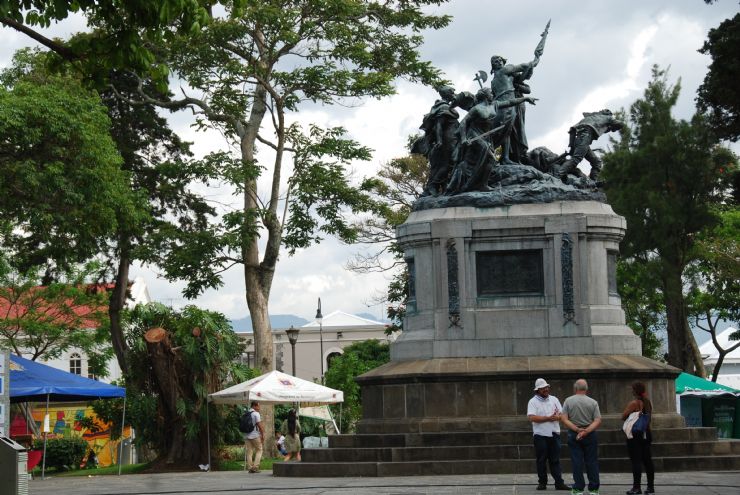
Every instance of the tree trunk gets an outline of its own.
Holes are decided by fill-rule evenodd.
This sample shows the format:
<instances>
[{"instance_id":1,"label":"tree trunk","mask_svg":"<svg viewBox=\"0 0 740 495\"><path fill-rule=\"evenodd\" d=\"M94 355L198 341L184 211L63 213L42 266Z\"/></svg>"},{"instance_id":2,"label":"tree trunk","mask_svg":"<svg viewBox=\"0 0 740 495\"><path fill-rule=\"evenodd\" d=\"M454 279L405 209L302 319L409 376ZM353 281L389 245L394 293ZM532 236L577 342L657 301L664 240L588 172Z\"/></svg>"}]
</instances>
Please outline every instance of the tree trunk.
<instances>
[{"instance_id":1,"label":"tree trunk","mask_svg":"<svg viewBox=\"0 0 740 495\"><path fill-rule=\"evenodd\" d=\"M725 352L719 351L719 355L712 374L711 381L716 383L718 376L726 354Z\"/></svg>"},{"instance_id":2,"label":"tree trunk","mask_svg":"<svg viewBox=\"0 0 740 495\"><path fill-rule=\"evenodd\" d=\"M131 262L128 250L128 243L124 241L120 243L120 255L114 288L110 296L108 313L110 322L110 327L111 343L123 376L127 373L127 367L126 354L128 350L125 339L121 323L121 313L125 306L128 290L128 278Z\"/></svg>"},{"instance_id":3,"label":"tree trunk","mask_svg":"<svg viewBox=\"0 0 740 495\"><path fill-rule=\"evenodd\" d=\"M687 335L687 340L689 347L691 361L695 370L695 374L705 379L707 375L699 347L697 344L694 336L687 321L686 327Z\"/></svg>"},{"instance_id":4,"label":"tree trunk","mask_svg":"<svg viewBox=\"0 0 740 495\"><path fill-rule=\"evenodd\" d=\"M156 381L159 392L159 403L160 425L164 432L163 436L168 443L164 446L166 452L159 452L160 459L164 459L165 463L168 467L183 467L192 468L198 464L206 462L207 451L201 449L202 442L198 439L187 439L185 435L186 431L185 421L177 412L177 404L179 399L185 400L189 399L184 392L185 388L179 383L179 379L188 379L190 375L178 356L177 350L172 347L167 330L160 328L152 328L144 334L152 370L153 377Z\"/></svg>"},{"instance_id":5,"label":"tree trunk","mask_svg":"<svg viewBox=\"0 0 740 495\"><path fill-rule=\"evenodd\" d=\"M682 370L689 372L693 371L693 361L691 357L688 336L689 330L682 285L681 270L667 264L664 268L663 282L664 286L665 302L667 317L668 357L668 363Z\"/></svg>"}]
</instances>

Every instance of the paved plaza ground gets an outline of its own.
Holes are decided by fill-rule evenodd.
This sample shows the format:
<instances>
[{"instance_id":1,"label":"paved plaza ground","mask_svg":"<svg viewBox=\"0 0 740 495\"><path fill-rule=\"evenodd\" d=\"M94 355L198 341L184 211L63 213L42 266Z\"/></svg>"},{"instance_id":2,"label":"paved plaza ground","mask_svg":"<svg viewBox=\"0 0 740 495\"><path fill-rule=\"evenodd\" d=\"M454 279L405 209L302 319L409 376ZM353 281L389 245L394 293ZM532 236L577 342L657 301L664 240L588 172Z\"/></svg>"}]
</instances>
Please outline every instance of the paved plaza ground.
<instances>
[{"instance_id":1,"label":"paved plaza ground","mask_svg":"<svg viewBox=\"0 0 740 495\"><path fill-rule=\"evenodd\" d=\"M551 488L545 492L535 491L536 475L487 475L373 478L275 478L269 470L256 474L231 471L206 473L144 474L117 476L66 477L32 480L29 493L41 495L152 495L218 494L223 495L261 493L329 494L333 495L394 494L498 494L531 495L543 493L570 493L565 491L557 492ZM661 495L740 495L740 471L730 472L710 472L658 473L656 477L656 494ZM622 495L630 488L631 474L603 474L600 495Z\"/></svg>"}]
</instances>

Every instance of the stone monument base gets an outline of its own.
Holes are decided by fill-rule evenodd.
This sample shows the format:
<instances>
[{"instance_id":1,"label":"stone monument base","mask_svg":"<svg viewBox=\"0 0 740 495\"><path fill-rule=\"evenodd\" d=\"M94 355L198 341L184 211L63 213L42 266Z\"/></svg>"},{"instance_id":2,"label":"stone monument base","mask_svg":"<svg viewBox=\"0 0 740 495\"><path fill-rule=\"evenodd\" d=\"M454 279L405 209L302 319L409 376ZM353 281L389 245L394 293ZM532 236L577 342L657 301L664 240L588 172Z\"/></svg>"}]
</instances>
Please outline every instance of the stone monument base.
<instances>
[{"instance_id":1,"label":"stone monument base","mask_svg":"<svg viewBox=\"0 0 740 495\"><path fill-rule=\"evenodd\" d=\"M740 440L718 440L715 428L686 428L682 417L676 413L674 379L680 373L677 369L639 356L621 355L603 356L549 356L531 357L445 358L391 362L358 378L362 389L363 417L358 426L358 434L329 436L329 448L303 449L301 463L277 463L273 465L273 475L300 477L452 475L483 474L531 474L536 481L535 460L531 426L526 417L526 406L533 393L534 380L544 377L552 387L552 393L562 401L572 393L572 384L577 378L586 377L589 383L589 394L599 402L604 422L598 431L600 471L631 473L622 427L621 410L632 397L630 385L635 379L645 382L655 407L652 426L654 463L657 472L727 470L740 470ZM562 426L561 461L566 480L570 479L571 466L565 430Z\"/></svg>"},{"instance_id":2,"label":"stone monument base","mask_svg":"<svg viewBox=\"0 0 740 495\"><path fill-rule=\"evenodd\" d=\"M415 433L449 431L495 431L531 428L526 416L528 402L534 394L533 388L536 378L545 378L551 386L551 394L563 401L572 393L573 382L579 378L588 378L590 395L599 402L605 428L621 426L621 414L626 404L632 399L631 384L637 380L645 382L654 404L653 426L664 428L684 427L683 418L676 412L674 379L680 373L677 369L640 356L624 355L590 355L584 356L497 357L477 358L444 358L424 360L391 362L357 378L362 389L363 417L357 428L360 433Z\"/></svg>"}]
</instances>

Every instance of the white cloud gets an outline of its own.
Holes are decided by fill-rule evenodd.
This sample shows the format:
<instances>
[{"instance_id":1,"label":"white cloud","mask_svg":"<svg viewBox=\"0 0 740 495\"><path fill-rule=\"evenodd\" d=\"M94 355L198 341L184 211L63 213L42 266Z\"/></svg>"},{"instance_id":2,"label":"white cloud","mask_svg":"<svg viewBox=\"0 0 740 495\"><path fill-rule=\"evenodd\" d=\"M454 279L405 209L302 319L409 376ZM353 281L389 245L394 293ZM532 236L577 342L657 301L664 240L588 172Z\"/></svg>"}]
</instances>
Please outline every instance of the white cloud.
<instances>
[{"instance_id":1,"label":"white cloud","mask_svg":"<svg viewBox=\"0 0 740 495\"><path fill-rule=\"evenodd\" d=\"M453 14L453 23L442 31L426 33L422 54L437 65L458 90L477 91L473 76L479 70L489 70L489 56L498 52L514 63L528 61L548 18L553 18L544 56L532 80L533 95L541 100L527 111L527 130L531 147L545 145L559 152L567 145L568 127L579 120L583 111L627 107L639 95L649 79L651 65L671 66L670 79L682 78L683 92L677 106L677 115L686 119L692 114L694 94L705 74L709 58L698 53L708 30L736 12L736 3L727 1L708 6L699 1L643 0L572 2L545 0L524 0L515 3L490 0L457 0L434 8L435 12ZM270 301L271 313L291 313L310 319L315 315L316 298L321 296L325 314L337 309L352 312L370 312L379 318L383 307L372 304L375 297L386 289L386 274L359 275L346 271L343 266L358 248L329 239L320 245L301 250L292 257L283 252L276 274ZM417 131L424 113L428 111L436 96L432 89L400 81L397 95L381 100L367 100L354 107L308 105L296 118L301 124L343 125L352 137L375 150L373 162L354 166L357 177L372 175L382 163L405 152L406 136ZM194 302L236 318L247 315L242 271L236 267L225 274L223 288L206 292ZM228 144L218 132L199 133L189 126L194 121L188 111L166 115L181 137L192 142L197 155L228 148ZM158 280L154 271L136 266L131 276L144 275L153 298L179 306L187 303L180 294L183 284ZM1 27L0 68L8 65L15 49L35 43L10 29ZM64 36L84 28L84 19L78 16L48 30L55 36ZM240 201L227 187L208 191L208 196L221 203L238 205ZM271 154L261 146L260 163L270 164ZM267 175L260 180L260 187L268 187Z\"/></svg>"}]
</instances>

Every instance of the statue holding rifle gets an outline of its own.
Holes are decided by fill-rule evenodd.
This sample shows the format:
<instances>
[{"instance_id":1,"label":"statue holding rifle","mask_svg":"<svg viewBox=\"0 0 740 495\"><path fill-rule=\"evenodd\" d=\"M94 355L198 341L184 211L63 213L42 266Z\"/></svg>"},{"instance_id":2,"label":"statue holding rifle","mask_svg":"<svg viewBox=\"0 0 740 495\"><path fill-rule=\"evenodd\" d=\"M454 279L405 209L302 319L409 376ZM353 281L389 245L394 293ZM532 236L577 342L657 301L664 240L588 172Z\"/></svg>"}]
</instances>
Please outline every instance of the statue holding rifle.
<instances>
[{"instance_id":1,"label":"statue holding rifle","mask_svg":"<svg viewBox=\"0 0 740 495\"><path fill-rule=\"evenodd\" d=\"M543 53L550 24L549 20L534 53L534 59L530 62L516 65L508 64L504 57L495 54L491 59L491 72L493 76L491 83L491 87L496 101L504 101L519 98L531 92L530 88L526 81L531 78L534 69L538 64ZM507 164L528 163L527 153L528 149L528 144L525 131L525 107L522 103L506 110L504 117L505 128L502 149L501 164Z\"/></svg>"}]
</instances>

